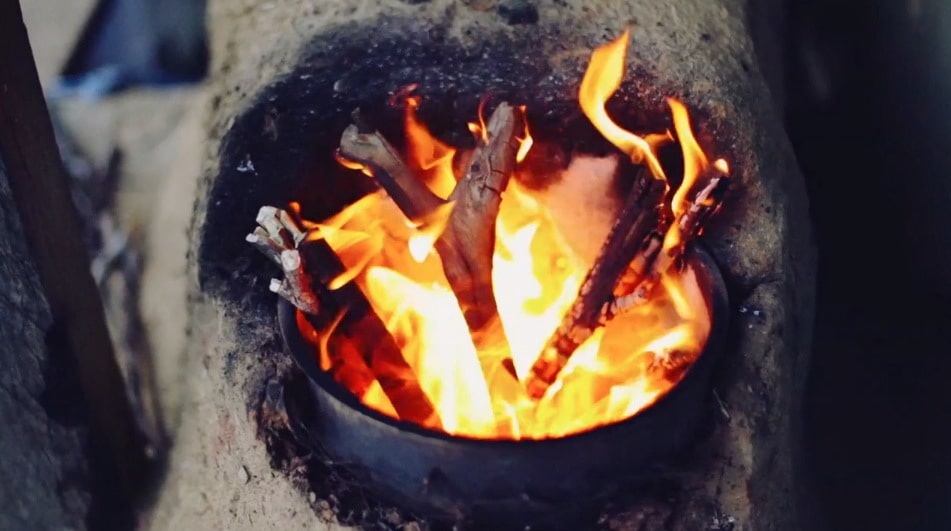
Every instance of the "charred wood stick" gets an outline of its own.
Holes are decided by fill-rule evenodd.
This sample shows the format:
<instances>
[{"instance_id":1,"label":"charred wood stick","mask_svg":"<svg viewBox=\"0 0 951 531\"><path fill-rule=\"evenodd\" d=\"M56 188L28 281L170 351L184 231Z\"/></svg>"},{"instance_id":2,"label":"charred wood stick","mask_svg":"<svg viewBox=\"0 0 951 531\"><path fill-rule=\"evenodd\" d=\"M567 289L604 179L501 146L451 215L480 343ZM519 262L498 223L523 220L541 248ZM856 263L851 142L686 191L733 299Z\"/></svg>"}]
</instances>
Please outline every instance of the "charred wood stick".
<instances>
[{"instance_id":1,"label":"charred wood stick","mask_svg":"<svg viewBox=\"0 0 951 531\"><path fill-rule=\"evenodd\" d=\"M633 308L649 300L651 293L663 275L682 257L686 242L697 236L705 220L715 213L721 203L717 198L724 192L729 181L725 177L715 166L707 171L706 184L696 195L682 215L675 221L676 227L668 230L679 230L678 239L679 243L659 252L646 273L641 275L633 290L625 292L606 303L602 312L608 320Z\"/></svg>"},{"instance_id":2,"label":"charred wood stick","mask_svg":"<svg viewBox=\"0 0 951 531\"><path fill-rule=\"evenodd\" d=\"M351 282L331 291L327 286L345 270L344 266L326 242L318 240L304 242L300 248L307 271L313 274L320 273L313 280L322 311L320 317L311 317L310 321L320 330L331 331L327 321L332 320L339 326L337 334L344 336L350 341L341 348L352 348L376 377L400 419L439 429L441 423L433 404L420 385L414 370L406 361L399 346L360 289L355 283ZM355 352L345 352L338 348L331 348L331 357L338 365ZM339 346L344 342L337 342L335 346Z\"/></svg>"},{"instance_id":3,"label":"charred wood stick","mask_svg":"<svg viewBox=\"0 0 951 531\"><path fill-rule=\"evenodd\" d=\"M495 225L501 202L501 195L514 172L520 141L517 136L526 129L522 110L503 102L494 111L487 124L486 141L477 147L472 156L469 168L448 199L453 208L445 229L435 243L448 282L456 297L471 333L488 381L501 374L516 384L508 343L503 331L493 290L491 276L495 242ZM424 219L446 202L431 192L379 133L360 133L358 126L351 126L343 133L339 152L342 157L368 167L379 183L408 218L416 220Z\"/></svg>"},{"instance_id":4,"label":"charred wood stick","mask_svg":"<svg viewBox=\"0 0 951 531\"><path fill-rule=\"evenodd\" d=\"M353 393L356 397L363 397L369 391L374 383L379 383L376 376L361 356L352 354L353 345L349 343L350 339L342 333L336 333L340 323L347 315L343 312L323 327L317 327L314 322L316 317L299 310L296 313L296 325L304 338L317 352L319 369L329 372L334 380Z\"/></svg>"},{"instance_id":5,"label":"charred wood stick","mask_svg":"<svg viewBox=\"0 0 951 531\"><path fill-rule=\"evenodd\" d=\"M493 112L486 126L486 141L478 146L472 156L467 172L457 184L449 198L454 204L447 227L434 245L442 261L444 272L466 321L474 343L488 388L493 391L493 410L497 419L506 418L507 412L502 404L515 402L522 390L516 375L509 344L499 314L492 283L492 269L496 235L496 223L501 203L501 196L515 170L520 142L517 136L525 130L525 117L521 110L503 102ZM500 425L499 430L505 431L508 427Z\"/></svg>"},{"instance_id":6,"label":"charred wood stick","mask_svg":"<svg viewBox=\"0 0 951 531\"><path fill-rule=\"evenodd\" d=\"M533 365L526 381L526 387L530 396L537 399L542 397L578 347L606 322L602 315L602 308L605 302L611 299L620 279L640 251L649 242L651 234L659 220L659 208L666 190L666 182L652 178L645 168L638 173L635 183L593 266L582 283L575 301Z\"/></svg>"},{"instance_id":7,"label":"charred wood stick","mask_svg":"<svg viewBox=\"0 0 951 531\"><path fill-rule=\"evenodd\" d=\"M717 211L722 203L722 197L728 187L729 181L724 173L714 166L709 170L716 173L710 178L708 182L697 194L688 209L684 214L679 223L681 231L688 239L697 235L707 219Z\"/></svg>"},{"instance_id":8,"label":"charred wood stick","mask_svg":"<svg viewBox=\"0 0 951 531\"><path fill-rule=\"evenodd\" d=\"M305 313L306 318L318 333L333 334L339 329L346 339L332 336L328 354L333 363L335 377L360 378L367 386L375 377L392 404L399 418L432 427L439 427L440 421L434 407L422 389L412 368L404 359L399 347L357 286L349 283L334 291L326 287L344 271L344 266L324 240L308 240L301 224L286 211L267 206L260 209L257 219L260 226L245 239L280 265L285 274L284 281L272 280L270 289ZM356 348L363 363L356 362L348 349Z\"/></svg>"},{"instance_id":9,"label":"charred wood stick","mask_svg":"<svg viewBox=\"0 0 951 531\"><path fill-rule=\"evenodd\" d=\"M332 291L327 286L344 271L344 266L324 240L303 242L300 249L309 272L320 272L320 277L314 279L324 318L323 324L319 319L311 318L311 322L326 329L326 318L338 319L342 314L339 331L350 340L349 344L363 360L376 377L400 419L438 428L441 424L435 408L422 388L413 369L403 356L402 350L356 284L350 282ZM341 357L353 355L341 352Z\"/></svg>"},{"instance_id":10,"label":"charred wood stick","mask_svg":"<svg viewBox=\"0 0 951 531\"><path fill-rule=\"evenodd\" d=\"M645 241L628 268L622 276L615 291L615 294L627 294L632 292L646 275L663 246L664 236L670 225L670 221L665 217L652 232Z\"/></svg>"},{"instance_id":11,"label":"charred wood stick","mask_svg":"<svg viewBox=\"0 0 951 531\"><path fill-rule=\"evenodd\" d=\"M415 221L421 220L445 202L435 195L414 173L410 167L404 162L396 150L379 132L362 130L359 125L351 125L345 129L340 142L339 154L346 159L352 160L369 168L373 177L408 218Z\"/></svg>"},{"instance_id":12,"label":"charred wood stick","mask_svg":"<svg viewBox=\"0 0 951 531\"><path fill-rule=\"evenodd\" d=\"M284 280L272 279L269 287L271 291L291 302L294 306L308 314L315 315L320 314L320 307L297 247L304 240L304 232L286 211L269 206L263 206L255 218L259 226L244 239L280 266L284 274Z\"/></svg>"},{"instance_id":13,"label":"charred wood stick","mask_svg":"<svg viewBox=\"0 0 951 531\"><path fill-rule=\"evenodd\" d=\"M436 244L436 249L443 261L444 270L470 328L475 331L483 330L498 318L498 310L492 287L492 262L495 246L495 228L501 202L501 196L515 170L517 152L521 144L517 136L525 130L524 117L521 110L503 102L493 112L486 127L488 141L476 148L467 171L448 199L455 203L448 225Z\"/></svg>"},{"instance_id":14,"label":"charred wood stick","mask_svg":"<svg viewBox=\"0 0 951 531\"><path fill-rule=\"evenodd\" d=\"M320 312L320 306L314 293L310 278L304 267L303 261L298 250L294 249L283 251L280 256L280 261L285 277L285 282L281 284L281 288L278 294L289 293L291 302L305 313L317 316Z\"/></svg>"}]
</instances>

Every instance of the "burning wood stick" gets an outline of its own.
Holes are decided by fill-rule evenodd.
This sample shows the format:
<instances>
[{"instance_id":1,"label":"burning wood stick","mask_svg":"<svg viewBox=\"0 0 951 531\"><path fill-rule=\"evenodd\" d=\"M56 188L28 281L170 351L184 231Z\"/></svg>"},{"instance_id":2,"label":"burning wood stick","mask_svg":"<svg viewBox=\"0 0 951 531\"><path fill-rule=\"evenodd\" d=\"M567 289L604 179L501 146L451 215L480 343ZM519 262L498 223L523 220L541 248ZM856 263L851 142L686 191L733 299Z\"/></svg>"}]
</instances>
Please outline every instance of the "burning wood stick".
<instances>
[{"instance_id":1,"label":"burning wood stick","mask_svg":"<svg viewBox=\"0 0 951 531\"><path fill-rule=\"evenodd\" d=\"M643 278L648 272L648 268L652 265L655 259L662 248L664 239L664 235L669 228L670 221L664 218L647 238L644 243L638 251L628 268L622 276L615 291L616 294L627 294L632 292L636 288ZM606 320L611 319L606 314Z\"/></svg>"},{"instance_id":2,"label":"burning wood stick","mask_svg":"<svg viewBox=\"0 0 951 531\"><path fill-rule=\"evenodd\" d=\"M603 304L611 298L621 277L646 245L659 220L658 208L666 191L666 182L654 178L643 168L637 175L636 180L594 264L581 285L577 298L533 365L526 381L526 387L530 396L537 399L542 397L578 347L606 322L602 313Z\"/></svg>"},{"instance_id":3,"label":"burning wood stick","mask_svg":"<svg viewBox=\"0 0 951 531\"><path fill-rule=\"evenodd\" d=\"M522 110L503 102L493 111L486 128L486 140L477 147L465 176L460 180L448 200L453 206L446 228L435 242L435 249L441 259L444 272L462 310L474 343L478 350L487 382L502 374L516 384L508 343L503 331L492 286L491 272L495 241L495 226L501 201L501 195L514 171L520 143L518 135L526 129ZM427 188L378 132L362 132L353 124L343 134L340 146L340 155L366 167L409 219L422 220L445 203Z\"/></svg>"},{"instance_id":4,"label":"burning wood stick","mask_svg":"<svg viewBox=\"0 0 951 531\"><path fill-rule=\"evenodd\" d=\"M501 196L515 170L517 153L520 145L517 135L524 130L524 116L520 110L502 102L491 116L487 125L487 141L476 148L465 176L460 180L449 199L455 204L447 227L436 243L436 249L442 259L446 276L456 295L470 328L477 331L494 327L499 320L497 305L492 288L492 261L495 245L495 227L501 203Z\"/></svg>"},{"instance_id":5,"label":"burning wood stick","mask_svg":"<svg viewBox=\"0 0 951 531\"><path fill-rule=\"evenodd\" d=\"M306 233L292 215L282 209L266 206L261 208L256 219L260 226L245 238L263 253L280 265L285 274L284 280L272 279L270 289L305 313L315 329L327 334L342 320L346 321L347 339L361 344L357 349L364 359L362 364L350 364L351 369L370 371L365 380L376 379L391 402L398 417L424 426L439 427L440 421L433 405L421 387L412 369L403 357L400 349L357 286L349 283L336 290L330 290L326 285L344 271L344 267L324 240L306 241ZM347 356L330 352L330 358L340 365ZM321 277L311 276L318 271Z\"/></svg>"},{"instance_id":6,"label":"burning wood stick","mask_svg":"<svg viewBox=\"0 0 951 531\"><path fill-rule=\"evenodd\" d=\"M299 309L311 315L319 314L320 308L312 286L305 270L297 247L304 238L304 233L286 211L269 206L264 206L259 211L255 221L260 225L254 231L246 236L246 240L279 265L284 273L284 280L272 279L269 287L271 291L286 299Z\"/></svg>"},{"instance_id":7,"label":"burning wood stick","mask_svg":"<svg viewBox=\"0 0 951 531\"><path fill-rule=\"evenodd\" d=\"M533 366L526 383L529 395L536 399L541 398L557 377L579 345L593 334L596 329L607 324L613 318L646 301L663 274L679 260L688 241L697 235L705 220L716 211L720 203L715 197L725 186L726 169L714 163L699 178L706 183L671 225L663 222L656 213L645 218L642 211L639 216L631 213L632 207L650 208L653 213L663 199L663 188L652 197L650 191L640 191L636 183L595 264L582 285L578 298ZM629 234L637 233L641 239L623 239L617 235L626 226ZM633 258L627 249L639 241L640 245L633 248Z\"/></svg>"},{"instance_id":8,"label":"burning wood stick","mask_svg":"<svg viewBox=\"0 0 951 531\"><path fill-rule=\"evenodd\" d=\"M433 193L429 189L414 173L402 159L394 147L377 131L363 131L359 125L351 125L345 129L340 142L340 154L344 157L355 161L370 168L374 178L401 210L411 220L419 222L445 202ZM354 119L359 122L357 112Z\"/></svg>"},{"instance_id":9,"label":"burning wood stick","mask_svg":"<svg viewBox=\"0 0 951 531\"><path fill-rule=\"evenodd\" d=\"M652 259L650 268L646 273L637 275L639 280L633 289L607 302L601 311L607 320L647 301L651 293L663 274L679 260L685 248L685 243L697 235L705 220L716 211L721 203L716 198L726 187L725 172L714 163L706 173L707 184L698 192L680 218L676 220L679 242L659 253L656 259ZM656 251L660 251L659 245Z\"/></svg>"}]
</instances>

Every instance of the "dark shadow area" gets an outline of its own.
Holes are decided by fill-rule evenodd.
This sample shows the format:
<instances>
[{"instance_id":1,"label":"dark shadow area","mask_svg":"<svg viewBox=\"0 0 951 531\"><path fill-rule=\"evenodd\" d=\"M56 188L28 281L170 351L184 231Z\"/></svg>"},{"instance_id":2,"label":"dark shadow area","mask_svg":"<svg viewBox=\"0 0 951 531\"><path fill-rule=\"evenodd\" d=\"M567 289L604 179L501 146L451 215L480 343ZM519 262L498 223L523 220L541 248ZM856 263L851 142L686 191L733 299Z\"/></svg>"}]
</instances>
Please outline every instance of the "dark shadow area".
<instances>
[{"instance_id":1,"label":"dark shadow area","mask_svg":"<svg viewBox=\"0 0 951 531\"><path fill-rule=\"evenodd\" d=\"M951 136L951 2L935 1L877 3L875 7L856 0L790 2L790 78L787 123L809 190L819 252L819 267L814 356L806 408L807 447L820 502L833 530L951 529L951 338L946 321L951 300Z\"/></svg>"}]
</instances>

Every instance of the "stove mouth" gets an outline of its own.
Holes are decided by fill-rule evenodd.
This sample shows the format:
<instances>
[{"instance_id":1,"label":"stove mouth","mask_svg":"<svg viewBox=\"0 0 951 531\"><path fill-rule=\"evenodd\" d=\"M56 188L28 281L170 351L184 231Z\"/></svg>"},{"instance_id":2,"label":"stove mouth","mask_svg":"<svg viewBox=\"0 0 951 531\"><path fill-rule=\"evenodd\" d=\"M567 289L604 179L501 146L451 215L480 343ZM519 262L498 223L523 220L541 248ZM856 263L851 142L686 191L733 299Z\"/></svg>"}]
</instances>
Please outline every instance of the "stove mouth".
<instances>
[{"instance_id":1,"label":"stove mouth","mask_svg":"<svg viewBox=\"0 0 951 531\"><path fill-rule=\"evenodd\" d=\"M479 439L452 435L394 418L371 409L319 367L316 348L303 337L298 326L296 307L281 298L276 309L286 353L293 358L308 378L315 409L308 422L313 444L322 448L335 462L345 463L371 493L431 518L458 521L464 519L492 525L564 524L566 518L579 518L609 494L658 477L657 469L684 449L695 433L708 401L711 371L724 346L729 314L728 293L717 264L701 246L693 245L684 257L685 267L694 272L712 322L705 347L677 384L650 406L626 419L559 438L510 440L502 439Z\"/></svg>"}]
</instances>

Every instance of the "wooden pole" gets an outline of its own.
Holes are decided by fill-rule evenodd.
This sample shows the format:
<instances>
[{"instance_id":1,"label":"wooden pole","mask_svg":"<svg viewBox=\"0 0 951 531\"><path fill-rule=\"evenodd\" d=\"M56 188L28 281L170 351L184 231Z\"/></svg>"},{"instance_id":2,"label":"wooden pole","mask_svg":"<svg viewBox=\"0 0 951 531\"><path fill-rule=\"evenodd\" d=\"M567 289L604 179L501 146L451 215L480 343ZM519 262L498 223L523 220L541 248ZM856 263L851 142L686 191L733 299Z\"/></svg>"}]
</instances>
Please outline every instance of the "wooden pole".
<instances>
[{"instance_id":1,"label":"wooden pole","mask_svg":"<svg viewBox=\"0 0 951 531\"><path fill-rule=\"evenodd\" d=\"M149 469L144 437L139 430L126 395L122 377L112 347L99 294L91 274L78 214L71 200L67 178L59 153L18 1L0 1L0 156L8 177L27 240L33 255L54 321L47 338L51 357L70 358L75 364L88 416L90 443L93 456L99 463L96 480L115 485L114 492L131 497L141 490Z\"/></svg>"}]
</instances>

